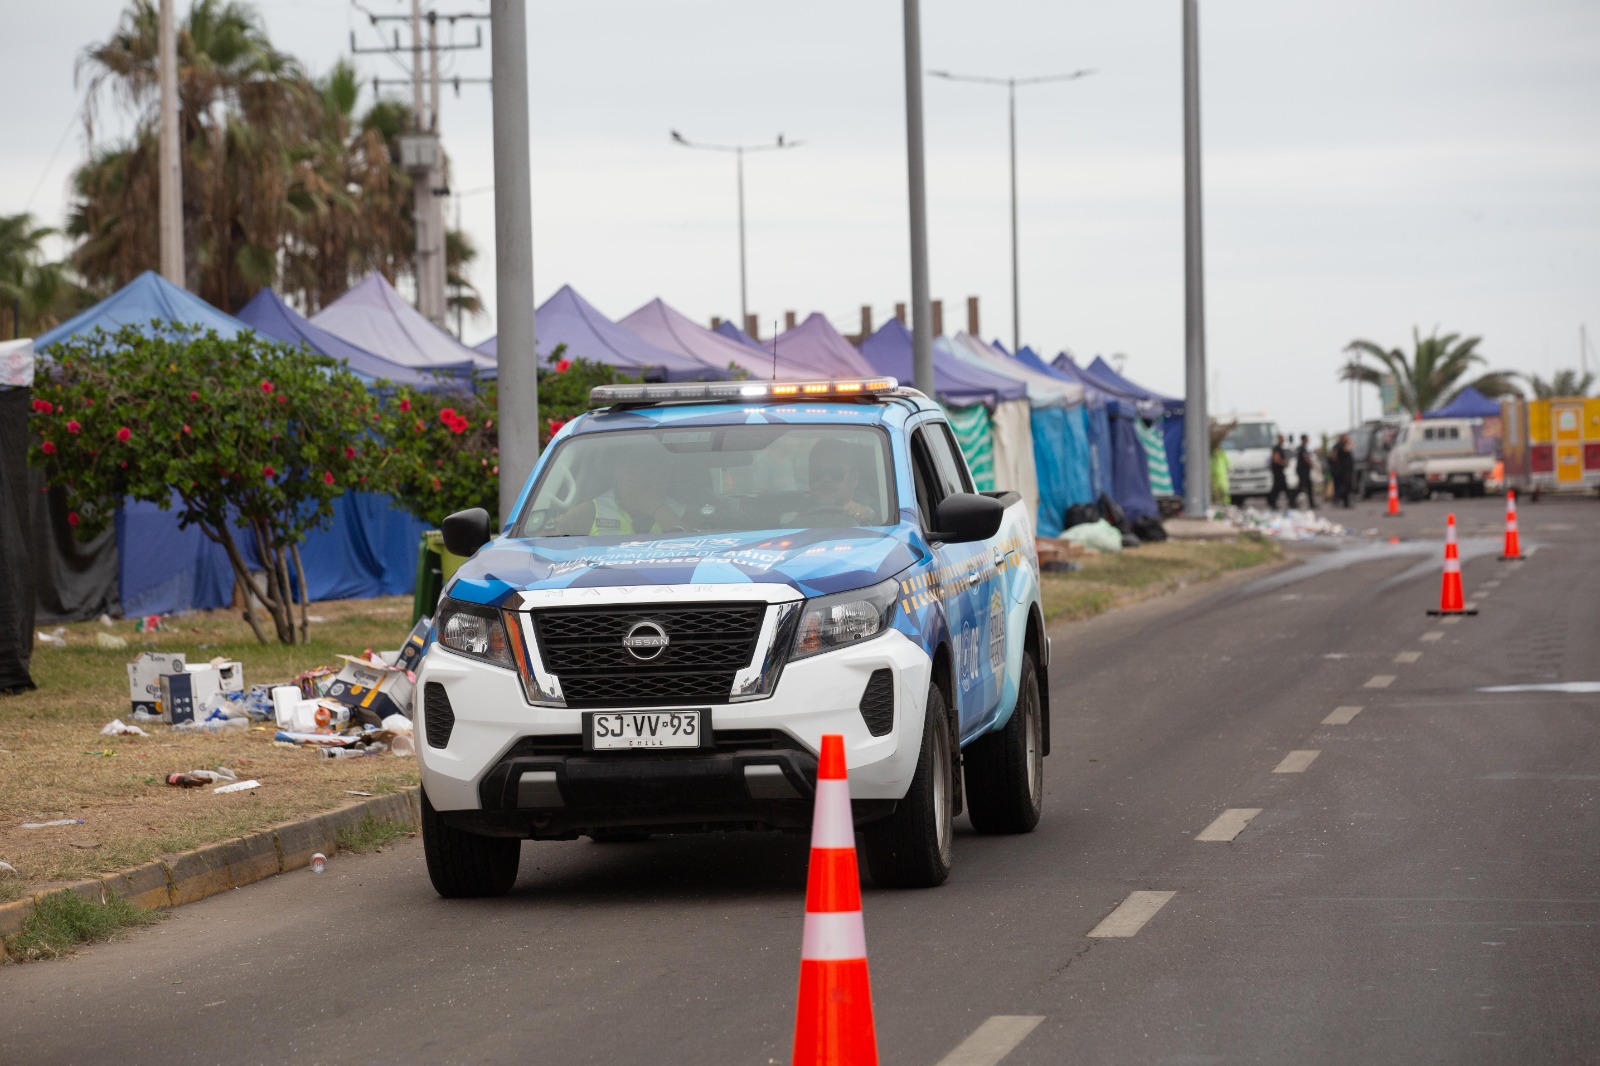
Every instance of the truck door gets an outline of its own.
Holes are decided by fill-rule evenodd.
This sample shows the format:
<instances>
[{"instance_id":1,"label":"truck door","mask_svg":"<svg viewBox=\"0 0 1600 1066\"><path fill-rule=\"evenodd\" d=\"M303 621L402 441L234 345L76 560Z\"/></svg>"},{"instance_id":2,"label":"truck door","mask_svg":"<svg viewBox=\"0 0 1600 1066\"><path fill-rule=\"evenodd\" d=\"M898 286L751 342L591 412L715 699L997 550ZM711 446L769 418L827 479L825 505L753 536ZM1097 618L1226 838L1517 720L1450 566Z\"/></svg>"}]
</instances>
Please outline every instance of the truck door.
<instances>
[{"instance_id":1,"label":"truck door","mask_svg":"<svg viewBox=\"0 0 1600 1066\"><path fill-rule=\"evenodd\" d=\"M992 670L990 637L996 600L1004 627L1004 599L995 577L997 573L988 541L963 544L931 543L936 565L936 584L950 631L956 679L958 726L963 739L989 717L998 701L1003 670ZM914 429L911 441L913 464L918 471L918 492L923 512L925 530L932 528L933 515L938 503L953 492L973 492L970 475L945 422L929 419Z\"/></svg>"},{"instance_id":2,"label":"truck door","mask_svg":"<svg viewBox=\"0 0 1600 1066\"><path fill-rule=\"evenodd\" d=\"M1556 478L1558 485L1581 482L1583 476L1582 417L1582 403L1551 403L1552 435L1555 446Z\"/></svg>"}]
</instances>

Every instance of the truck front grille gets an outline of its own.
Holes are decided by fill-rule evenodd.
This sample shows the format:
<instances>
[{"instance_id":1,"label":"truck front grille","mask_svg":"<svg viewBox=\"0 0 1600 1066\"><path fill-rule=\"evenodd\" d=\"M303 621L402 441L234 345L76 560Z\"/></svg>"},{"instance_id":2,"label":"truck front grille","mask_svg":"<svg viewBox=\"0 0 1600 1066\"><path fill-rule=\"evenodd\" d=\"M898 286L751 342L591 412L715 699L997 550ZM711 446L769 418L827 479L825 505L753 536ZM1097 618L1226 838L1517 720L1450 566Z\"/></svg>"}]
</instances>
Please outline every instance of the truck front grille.
<instances>
[{"instance_id":1,"label":"truck front grille","mask_svg":"<svg viewBox=\"0 0 1600 1066\"><path fill-rule=\"evenodd\" d=\"M750 664L767 605L763 602L696 604L692 606L652 605L541 609L532 613L536 642L546 670L558 677L568 707L673 706L727 702L736 672ZM623 641L640 623L653 623L668 640L656 653L641 660Z\"/></svg>"}]
</instances>

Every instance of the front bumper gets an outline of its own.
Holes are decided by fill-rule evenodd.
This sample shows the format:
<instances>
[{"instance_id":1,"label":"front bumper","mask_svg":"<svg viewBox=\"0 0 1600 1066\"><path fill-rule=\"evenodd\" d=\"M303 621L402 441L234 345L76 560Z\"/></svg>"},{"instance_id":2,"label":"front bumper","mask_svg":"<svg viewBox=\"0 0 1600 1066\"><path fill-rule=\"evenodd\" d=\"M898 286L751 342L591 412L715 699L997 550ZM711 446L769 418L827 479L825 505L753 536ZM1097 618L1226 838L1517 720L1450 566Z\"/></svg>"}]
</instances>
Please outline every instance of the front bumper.
<instances>
[{"instance_id":1,"label":"front bumper","mask_svg":"<svg viewBox=\"0 0 1600 1066\"><path fill-rule=\"evenodd\" d=\"M419 709L426 701L430 683L442 687L455 721L443 746L428 736L428 714L416 714L420 771L430 803L452 823L476 832L528 836L568 836L594 828L648 827L662 831L715 827L797 827L809 824L817 755L823 733L843 734L852 795L862 820L888 812L909 787L919 752L931 663L925 651L893 629L863 643L786 664L772 697L709 706L714 746L707 751L582 751L582 710L530 705L515 673L431 646L418 678ZM891 670L895 683L893 724L886 735L873 736L860 712L861 697L874 670Z\"/></svg>"},{"instance_id":2,"label":"front bumper","mask_svg":"<svg viewBox=\"0 0 1600 1066\"><path fill-rule=\"evenodd\" d=\"M1229 496L1263 495L1269 492L1272 484L1270 472L1264 471L1229 471Z\"/></svg>"}]
</instances>

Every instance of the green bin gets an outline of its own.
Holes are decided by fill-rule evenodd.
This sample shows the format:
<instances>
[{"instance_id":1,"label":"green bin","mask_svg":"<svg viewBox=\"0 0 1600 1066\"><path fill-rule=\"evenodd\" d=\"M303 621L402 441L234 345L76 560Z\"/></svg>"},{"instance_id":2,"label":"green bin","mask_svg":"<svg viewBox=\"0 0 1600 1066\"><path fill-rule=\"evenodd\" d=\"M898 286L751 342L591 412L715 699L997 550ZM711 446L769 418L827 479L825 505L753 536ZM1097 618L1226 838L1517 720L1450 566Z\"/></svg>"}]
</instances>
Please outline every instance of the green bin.
<instances>
[{"instance_id":1,"label":"green bin","mask_svg":"<svg viewBox=\"0 0 1600 1066\"><path fill-rule=\"evenodd\" d=\"M413 606L413 624L422 617L433 613L444 586L454 575L465 559L448 551L444 545L441 531L428 530L423 533L420 543Z\"/></svg>"}]
</instances>

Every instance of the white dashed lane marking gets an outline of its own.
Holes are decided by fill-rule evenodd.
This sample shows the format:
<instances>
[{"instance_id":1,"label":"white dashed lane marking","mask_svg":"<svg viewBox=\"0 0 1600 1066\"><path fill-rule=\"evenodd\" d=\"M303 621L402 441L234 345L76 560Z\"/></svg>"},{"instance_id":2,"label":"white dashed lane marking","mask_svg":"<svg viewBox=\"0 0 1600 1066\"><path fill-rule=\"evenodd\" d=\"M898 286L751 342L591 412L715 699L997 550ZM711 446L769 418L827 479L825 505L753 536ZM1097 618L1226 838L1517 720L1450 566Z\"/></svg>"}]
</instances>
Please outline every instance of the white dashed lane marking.
<instances>
[{"instance_id":1,"label":"white dashed lane marking","mask_svg":"<svg viewBox=\"0 0 1600 1066\"><path fill-rule=\"evenodd\" d=\"M1440 619L1438 624L1443 625L1459 625L1463 616L1457 615L1445 617Z\"/></svg>"},{"instance_id":2,"label":"white dashed lane marking","mask_svg":"<svg viewBox=\"0 0 1600 1066\"><path fill-rule=\"evenodd\" d=\"M1321 722L1325 725L1347 725L1363 710L1363 706L1342 706L1337 708Z\"/></svg>"},{"instance_id":3,"label":"white dashed lane marking","mask_svg":"<svg viewBox=\"0 0 1600 1066\"><path fill-rule=\"evenodd\" d=\"M1207 842L1231 842L1263 809L1227 809L1194 839L1198 841Z\"/></svg>"},{"instance_id":4,"label":"white dashed lane marking","mask_svg":"<svg viewBox=\"0 0 1600 1066\"><path fill-rule=\"evenodd\" d=\"M1421 635L1420 640L1424 642L1435 642L1441 640L1444 635L1443 630L1433 630Z\"/></svg>"},{"instance_id":5,"label":"white dashed lane marking","mask_svg":"<svg viewBox=\"0 0 1600 1066\"><path fill-rule=\"evenodd\" d=\"M1297 773L1304 772L1320 754L1320 750L1296 750L1289 752L1273 771L1273 773Z\"/></svg>"},{"instance_id":6,"label":"white dashed lane marking","mask_svg":"<svg viewBox=\"0 0 1600 1066\"><path fill-rule=\"evenodd\" d=\"M1470 598L1475 599L1488 599L1491 594L1490 592L1480 589L1472 593Z\"/></svg>"},{"instance_id":7,"label":"white dashed lane marking","mask_svg":"<svg viewBox=\"0 0 1600 1066\"><path fill-rule=\"evenodd\" d=\"M1371 689L1379 689L1388 687L1396 680L1396 675L1375 675L1366 682L1364 687Z\"/></svg>"},{"instance_id":8,"label":"white dashed lane marking","mask_svg":"<svg viewBox=\"0 0 1600 1066\"><path fill-rule=\"evenodd\" d=\"M1091 938L1119 938L1132 937L1164 907L1176 893L1172 891L1141 891L1134 892L1086 935Z\"/></svg>"},{"instance_id":9,"label":"white dashed lane marking","mask_svg":"<svg viewBox=\"0 0 1600 1066\"><path fill-rule=\"evenodd\" d=\"M1401 651L1395 657L1393 661L1396 663L1403 664L1415 663L1419 660L1422 654L1420 651Z\"/></svg>"},{"instance_id":10,"label":"white dashed lane marking","mask_svg":"<svg viewBox=\"0 0 1600 1066\"><path fill-rule=\"evenodd\" d=\"M1494 579L1483 582L1482 588L1490 589L1498 587L1501 583L1499 579Z\"/></svg>"},{"instance_id":11,"label":"white dashed lane marking","mask_svg":"<svg viewBox=\"0 0 1600 1066\"><path fill-rule=\"evenodd\" d=\"M1044 1016L991 1016L960 1044L941 1060L936 1066L994 1066L1013 1050L1044 1020Z\"/></svg>"}]
</instances>

